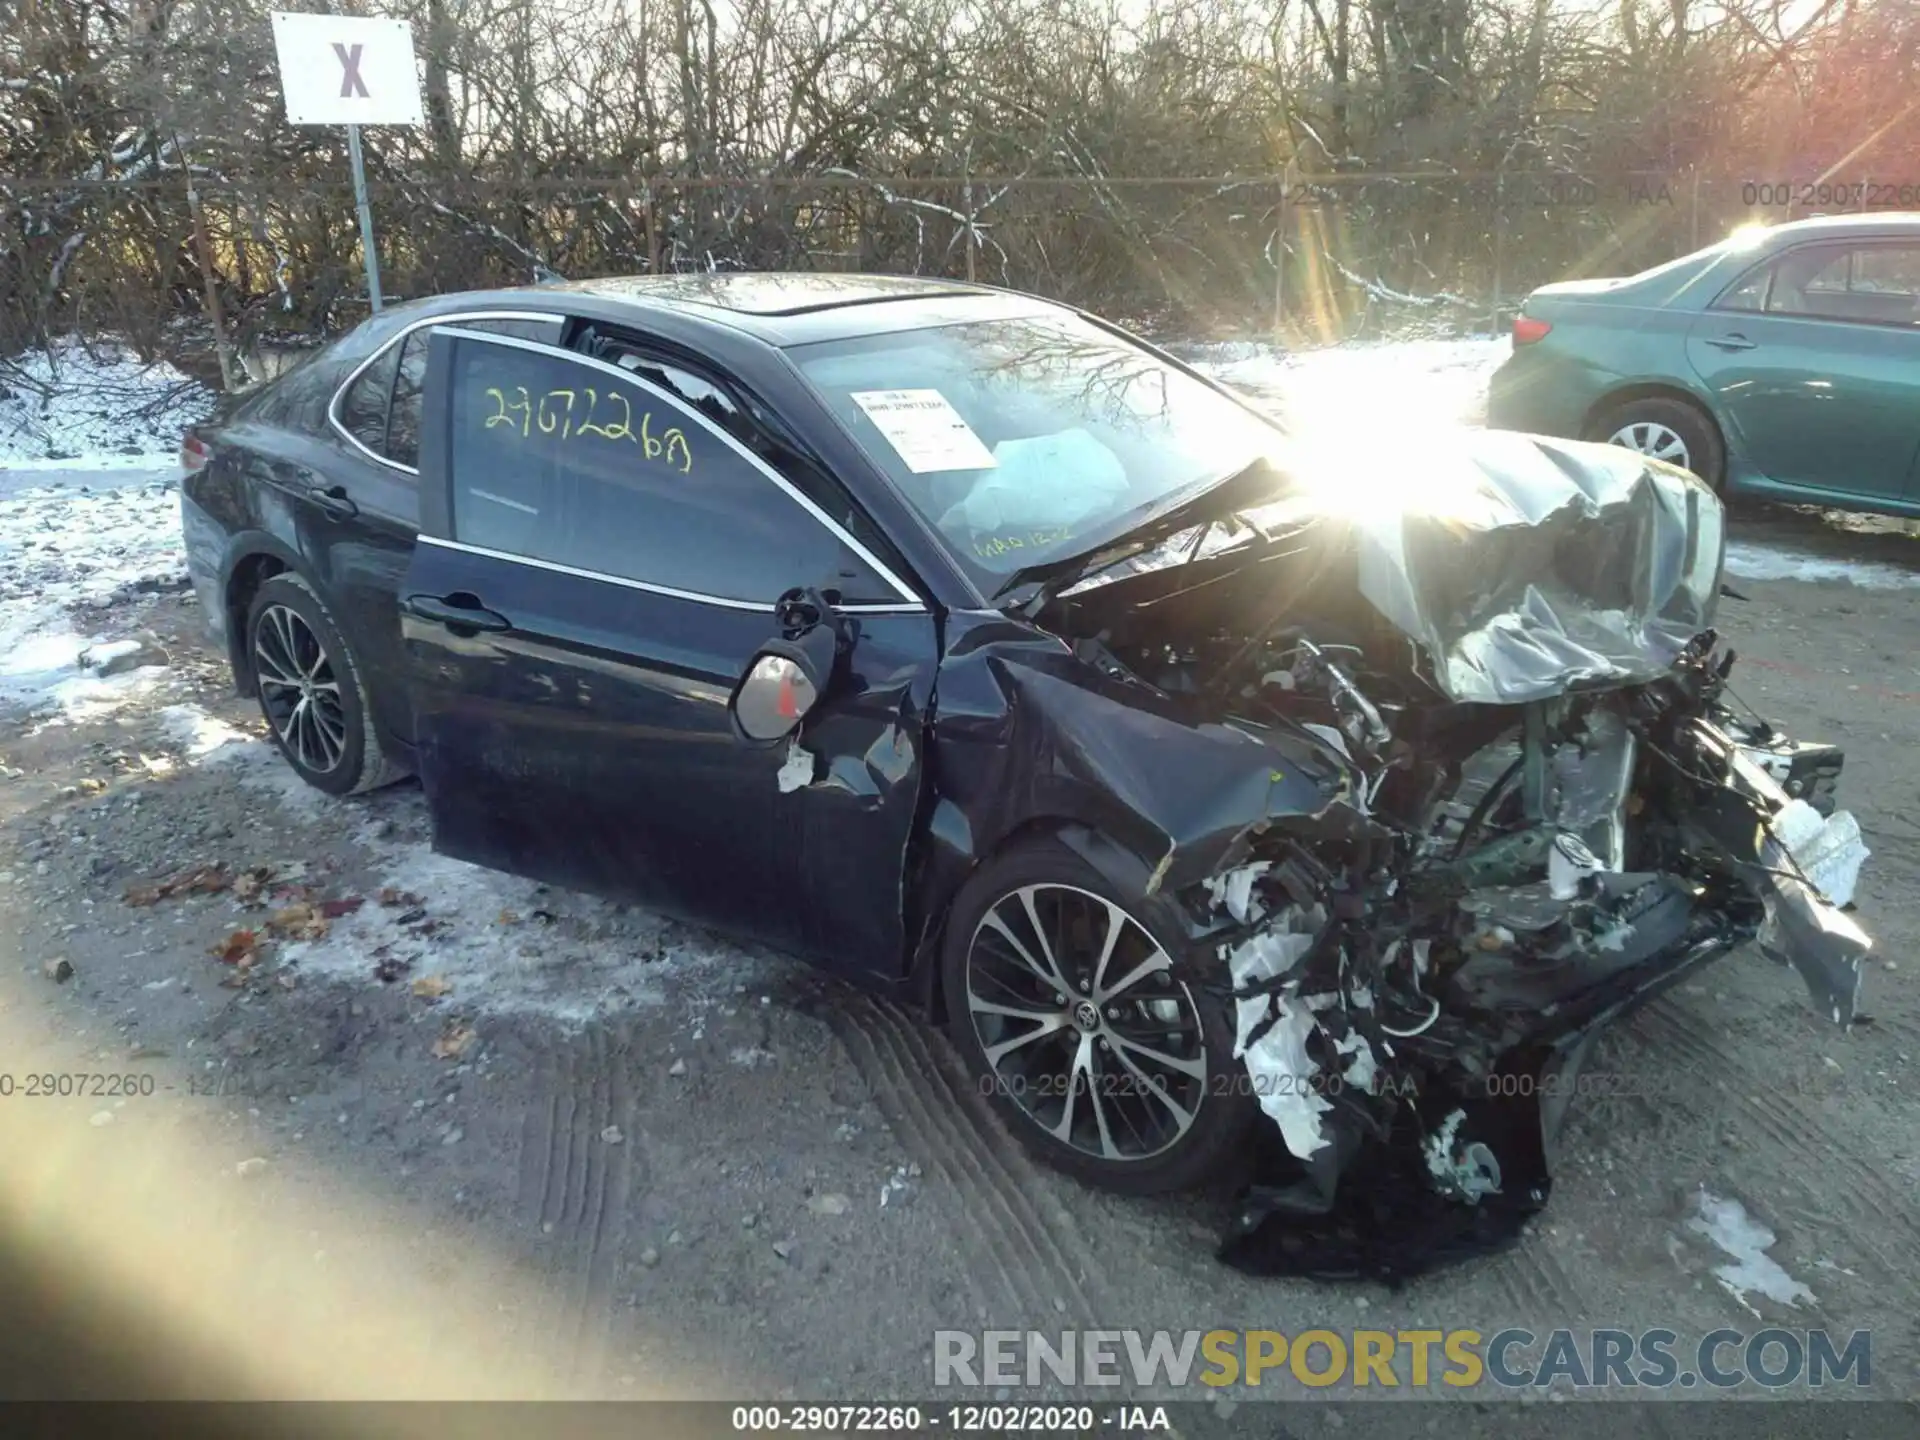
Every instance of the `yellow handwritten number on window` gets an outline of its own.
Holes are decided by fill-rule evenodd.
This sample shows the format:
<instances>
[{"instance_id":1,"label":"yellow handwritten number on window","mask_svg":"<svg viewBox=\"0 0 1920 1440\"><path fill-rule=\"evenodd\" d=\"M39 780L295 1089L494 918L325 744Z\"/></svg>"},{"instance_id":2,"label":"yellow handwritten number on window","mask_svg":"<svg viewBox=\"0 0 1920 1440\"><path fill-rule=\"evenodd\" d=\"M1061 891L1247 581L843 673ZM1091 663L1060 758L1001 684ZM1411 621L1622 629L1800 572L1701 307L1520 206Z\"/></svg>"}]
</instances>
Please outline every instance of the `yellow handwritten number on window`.
<instances>
[{"instance_id":1,"label":"yellow handwritten number on window","mask_svg":"<svg viewBox=\"0 0 1920 1440\"><path fill-rule=\"evenodd\" d=\"M500 387L489 387L485 393L496 404L495 412L486 418L482 428L490 431L503 424L521 438L529 438L536 425L541 435L557 435L563 441L587 435L612 441L630 441L640 448L645 458L690 475L693 457L683 430L675 426L654 434L651 411L642 412L638 433L633 427L633 411L628 397L616 390L605 392L606 410L600 419L595 416L601 409L602 394L592 387L584 387L585 411L577 426L573 419L580 392L568 389L548 390L535 402L526 387L514 387L520 399L512 404Z\"/></svg>"}]
</instances>

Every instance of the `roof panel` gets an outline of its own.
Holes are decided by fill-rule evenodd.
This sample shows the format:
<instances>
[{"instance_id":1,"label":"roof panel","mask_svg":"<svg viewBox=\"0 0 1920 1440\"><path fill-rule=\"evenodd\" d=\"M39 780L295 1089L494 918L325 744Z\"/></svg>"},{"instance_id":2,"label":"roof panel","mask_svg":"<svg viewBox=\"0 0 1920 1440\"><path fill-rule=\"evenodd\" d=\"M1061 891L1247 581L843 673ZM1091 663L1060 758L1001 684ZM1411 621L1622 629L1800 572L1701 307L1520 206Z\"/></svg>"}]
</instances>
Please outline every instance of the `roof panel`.
<instances>
[{"instance_id":1,"label":"roof panel","mask_svg":"<svg viewBox=\"0 0 1920 1440\"><path fill-rule=\"evenodd\" d=\"M855 304L979 293L963 283L920 277L848 273L772 272L726 272L602 278L569 283L559 287L619 299L642 299L709 306L747 315L785 316Z\"/></svg>"}]
</instances>

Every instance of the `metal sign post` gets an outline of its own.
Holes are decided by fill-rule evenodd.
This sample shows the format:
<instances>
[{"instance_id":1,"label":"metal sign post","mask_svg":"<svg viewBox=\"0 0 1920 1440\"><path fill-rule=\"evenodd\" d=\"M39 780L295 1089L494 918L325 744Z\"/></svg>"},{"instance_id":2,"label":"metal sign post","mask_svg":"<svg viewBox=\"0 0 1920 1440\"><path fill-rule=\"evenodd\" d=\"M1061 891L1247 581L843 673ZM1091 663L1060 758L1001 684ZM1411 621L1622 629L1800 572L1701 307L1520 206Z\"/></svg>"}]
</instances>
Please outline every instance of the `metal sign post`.
<instances>
[{"instance_id":1,"label":"metal sign post","mask_svg":"<svg viewBox=\"0 0 1920 1440\"><path fill-rule=\"evenodd\" d=\"M377 313L382 307L378 257L375 243L370 203L368 196L358 124L348 124L346 129L371 309Z\"/></svg>"},{"instance_id":2,"label":"metal sign post","mask_svg":"<svg viewBox=\"0 0 1920 1440\"><path fill-rule=\"evenodd\" d=\"M359 128L366 124L421 125L424 121L410 23L404 20L274 11L271 17L289 123L296 125L343 125L346 130L370 306L377 313L384 302Z\"/></svg>"}]
</instances>

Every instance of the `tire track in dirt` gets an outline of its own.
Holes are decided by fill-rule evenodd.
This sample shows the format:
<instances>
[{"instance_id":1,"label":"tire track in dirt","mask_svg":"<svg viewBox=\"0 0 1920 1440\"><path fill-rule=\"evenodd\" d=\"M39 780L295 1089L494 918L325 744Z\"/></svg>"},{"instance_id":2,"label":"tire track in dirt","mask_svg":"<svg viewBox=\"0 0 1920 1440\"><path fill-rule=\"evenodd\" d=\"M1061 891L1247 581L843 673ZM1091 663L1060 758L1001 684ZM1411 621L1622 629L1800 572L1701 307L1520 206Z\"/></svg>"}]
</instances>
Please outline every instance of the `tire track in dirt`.
<instances>
[{"instance_id":1,"label":"tire track in dirt","mask_svg":"<svg viewBox=\"0 0 1920 1440\"><path fill-rule=\"evenodd\" d=\"M1496 1256L1489 1273L1519 1312L1529 1317L1551 1317L1561 1324L1564 1316L1588 1314L1585 1298L1551 1251L1549 1239L1531 1228L1518 1245Z\"/></svg>"},{"instance_id":2,"label":"tire track in dirt","mask_svg":"<svg viewBox=\"0 0 1920 1440\"><path fill-rule=\"evenodd\" d=\"M1113 1317L1113 1309L1097 1282L1095 1253L1063 1210L1045 1194L1049 1182L1013 1146L1011 1138L998 1135L953 1077L952 1066L925 1027L888 1003L860 997L833 1009L833 1025L895 1135L929 1174L938 1176L952 1191L961 1226L960 1249L988 1271L969 1275L978 1302L996 1323L1006 1323L1005 1305L1010 1301L1030 1324L1055 1315L1059 1325L1093 1326Z\"/></svg>"},{"instance_id":3,"label":"tire track in dirt","mask_svg":"<svg viewBox=\"0 0 1920 1440\"><path fill-rule=\"evenodd\" d=\"M519 1207L553 1241L561 1258L554 1268L565 1286L564 1312L557 1320L569 1337L573 1383L591 1388L603 1377L609 1352L623 1222L634 1190L645 1186L646 1160L626 1118L634 1110L623 1036L598 1026L582 1038L536 1043L531 1089L535 1099L521 1121ZM622 1134L617 1144L602 1138L617 1126Z\"/></svg>"},{"instance_id":4,"label":"tire track in dirt","mask_svg":"<svg viewBox=\"0 0 1920 1440\"><path fill-rule=\"evenodd\" d=\"M1916 1268L1898 1265L1894 1256L1868 1238L1893 1228L1894 1238L1908 1242L1890 1249L1908 1252L1920 1241L1920 1221L1908 1195L1843 1145L1832 1142L1829 1122L1795 1090L1745 1062L1745 1053L1723 1045L1667 1002L1657 1002L1636 1016L1633 1028L1642 1040L1684 1060L1711 1067L1725 1078L1726 1094L1739 1116L1766 1148L1754 1162L1801 1199L1792 1208L1807 1221L1843 1228L1850 1239L1893 1273Z\"/></svg>"}]
</instances>

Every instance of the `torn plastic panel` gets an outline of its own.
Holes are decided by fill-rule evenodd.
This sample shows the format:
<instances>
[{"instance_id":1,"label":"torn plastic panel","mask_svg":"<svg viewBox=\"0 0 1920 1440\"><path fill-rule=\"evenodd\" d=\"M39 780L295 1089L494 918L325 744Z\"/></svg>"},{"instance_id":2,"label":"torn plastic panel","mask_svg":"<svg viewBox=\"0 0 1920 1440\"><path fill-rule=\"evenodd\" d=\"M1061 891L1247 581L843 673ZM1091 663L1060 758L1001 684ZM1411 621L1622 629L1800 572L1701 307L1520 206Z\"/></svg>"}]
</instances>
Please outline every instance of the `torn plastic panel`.
<instances>
[{"instance_id":1,"label":"torn plastic panel","mask_svg":"<svg viewBox=\"0 0 1920 1440\"><path fill-rule=\"evenodd\" d=\"M1357 521L1360 593L1430 655L1438 688L1455 701L1512 704L1549 698L1577 688L1654 681L1667 673L1692 640L1711 625L1719 589L1724 540L1722 507L1696 478L1620 447L1571 446L1535 437L1500 435L1485 443L1435 450L1404 504L1380 507Z\"/></svg>"},{"instance_id":2,"label":"torn plastic panel","mask_svg":"<svg viewBox=\"0 0 1920 1440\"><path fill-rule=\"evenodd\" d=\"M1873 942L1819 887L1814 874L1804 869L1791 841L1807 833L1796 825L1795 805L1777 781L1723 731L1699 721L1687 733L1699 765L1718 768L1727 778L1687 814L1688 828L1698 842L1743 876L1762 900L1766 916L1758 936L1763 952L1799 970L1815 1002L1840 1026L1850 1026L1856 1017L1862 967ZM1803 841L1799 853L1828 866L1832 882L1844 882L1847 898L1867 852L1857 839L1858 825L1847 812L1838 812L1808 841L1835 841L1816 856Z\"/></svg>"}]
</instances>

